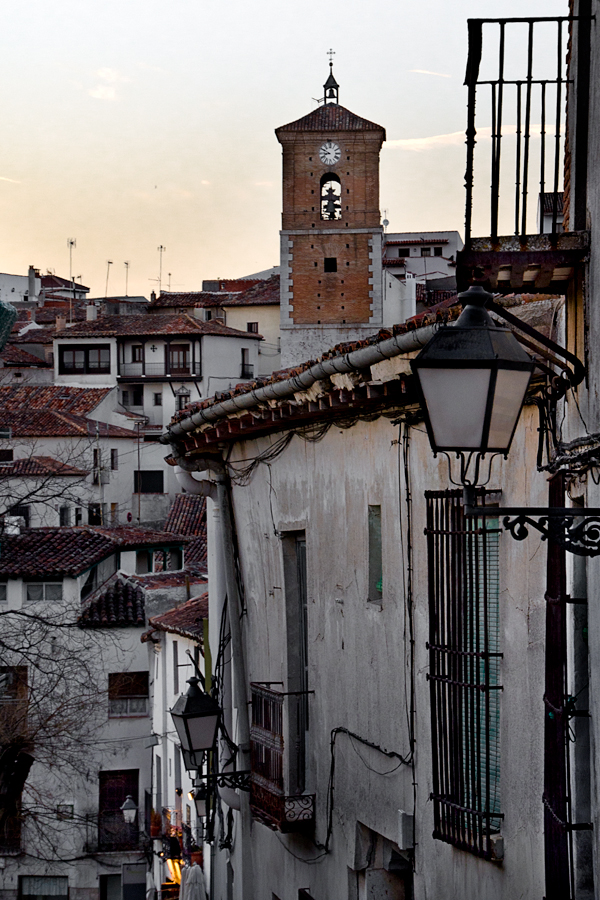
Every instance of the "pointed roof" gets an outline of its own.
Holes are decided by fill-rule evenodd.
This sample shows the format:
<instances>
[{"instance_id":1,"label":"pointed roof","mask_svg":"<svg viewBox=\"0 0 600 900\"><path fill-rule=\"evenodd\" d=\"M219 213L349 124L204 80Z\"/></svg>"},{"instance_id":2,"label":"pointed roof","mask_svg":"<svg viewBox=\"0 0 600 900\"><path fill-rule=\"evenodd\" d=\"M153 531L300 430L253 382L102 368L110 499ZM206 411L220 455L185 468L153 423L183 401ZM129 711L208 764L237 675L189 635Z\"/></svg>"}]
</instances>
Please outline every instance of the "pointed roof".
<instances>
[{"instance_id":1,"label":"pointed roof","mask_svg":"<svg viewBox=\"0 0 600 900\"><path fill-rule=\"evenodd\" d=\"M300 132L304 131L313 132L358 131L378 131L383 133L383 137L385 141L385 129L381 126L368 120L361 118L342 106L337 104L330 103L318 107L307 115L295 121L277 128L275 134L290 132Z\"/></svg>"},{"instance_id":2,"label":"pointed roof","mask_svg":"<svg viewBox=\"0 0 600 900\"><path fill-rule=\"evenodd\" d=\"M330 70L329 75L325 83L324 87L327 88L332 87L337 88L339 86L334 77L332 68L332 64L330 62Z\"/></svg>"}]
</instances>

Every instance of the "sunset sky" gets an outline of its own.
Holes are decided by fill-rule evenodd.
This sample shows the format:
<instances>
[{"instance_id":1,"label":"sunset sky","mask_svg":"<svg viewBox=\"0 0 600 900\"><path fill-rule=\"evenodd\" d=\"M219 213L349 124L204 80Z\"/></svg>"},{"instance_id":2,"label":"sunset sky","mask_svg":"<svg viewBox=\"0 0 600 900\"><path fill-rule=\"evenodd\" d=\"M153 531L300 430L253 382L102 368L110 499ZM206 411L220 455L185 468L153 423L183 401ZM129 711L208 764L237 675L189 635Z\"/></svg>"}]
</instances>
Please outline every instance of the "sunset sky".
<instances>
[{"instance_id":1,"label":"sunset sky","mask_svg":"<svg viewBox=\"0 0 600 900\"><path fill-rule=\"evenodd\" d=\"M386 128L388 141L381 155L381 209L387 211L391 231L457 229L463 234L466 94L463 82L466 57L468 16L567 15L567 0L378 0L328 0L322 4L269 0L5 0L0 38L0 206L0 272L25 273L29 264L69 277L68 237L77 239L72 272L98 296L104 296L108 260L112 260L108 294L125 293L125 260L130 262L129 293L148 296L157 283L160 245L165 246L162 287L174 290L199 290L203 278L240 277L277 264L281 203L281 152L273 129L314 110L328 72L326 51L332 46L341 104Z\"/></svg>"}]
</instances>

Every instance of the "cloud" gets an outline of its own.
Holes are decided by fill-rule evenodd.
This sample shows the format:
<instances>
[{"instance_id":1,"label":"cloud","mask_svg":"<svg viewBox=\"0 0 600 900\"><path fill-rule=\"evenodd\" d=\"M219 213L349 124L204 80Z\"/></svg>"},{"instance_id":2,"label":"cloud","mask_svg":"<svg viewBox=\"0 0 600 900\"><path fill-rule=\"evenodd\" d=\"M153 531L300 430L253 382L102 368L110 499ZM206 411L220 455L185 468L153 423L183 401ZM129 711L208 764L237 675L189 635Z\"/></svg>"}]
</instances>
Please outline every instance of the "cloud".
<instances>
[{"instance_id":1,"label":"cloud","mask_svg":"<svg viewBox=\"0 0 600 900\"><path fill-rule=\"evenodd\" d=\"M96 71L97 78L101 81L96 86L88 90L88 94L95 99L113 101L117 99L117 92L116 87L119 83L128 82L130 79L124 76L116 70L108 67L104 67Z\"/></svg>"},{"instance_id":2,"label":"cloud","mask_svg":"<svg viewBox=\"0 0 600 900\"><path fill-rule=\"evenodd\" d=\"M439 77L449 78L453 77L450 74L440 73L427 70L415 69L410 70L410 72L414 73L427 75Z\"/></svg>"},{"instance_id":3,"label":"cloud","mask_svg":"<svg viewBox=\"0 0 600 900\"><path fill-rule=\"evenodd\" d=\"M20 184L21 182L17 180L2 176L0 176L0 181L3 181L16 184Z\"/></svg>"},{"instance_id":4,"label":"cloud","mask_svg":"<svg viewBox=\"0 0 600 900\"><path fill-rule=\"evenodd\" d=\"M273 182L271 181L257 181L253 183L256 186L262 186L269 187L273 186Z\"/></svg>"},{"instance_id":5,"label":"cloud","mask_svg":"<svg viewBox=\"0 0 600 900\"><path fill-rule=\"evenodd\" d=\"M201 180L200 184L201 183L203 185L210 185L211 183L210 181L206 180Z\"/></svg>"},{"instance_id":6,"label":"cloud","mask_svg":"<svg viewBox=\"0 0 600 900\"><path fill-rule=\"evenodd\" d=\"M387 141L385 145L388 148L406 150L414 152L422 152L440 147L453 146L458 146L464 143L465 139L465 131L458 131L451 133L420 138L410 138Z\"/></svg>"}]
</instances>

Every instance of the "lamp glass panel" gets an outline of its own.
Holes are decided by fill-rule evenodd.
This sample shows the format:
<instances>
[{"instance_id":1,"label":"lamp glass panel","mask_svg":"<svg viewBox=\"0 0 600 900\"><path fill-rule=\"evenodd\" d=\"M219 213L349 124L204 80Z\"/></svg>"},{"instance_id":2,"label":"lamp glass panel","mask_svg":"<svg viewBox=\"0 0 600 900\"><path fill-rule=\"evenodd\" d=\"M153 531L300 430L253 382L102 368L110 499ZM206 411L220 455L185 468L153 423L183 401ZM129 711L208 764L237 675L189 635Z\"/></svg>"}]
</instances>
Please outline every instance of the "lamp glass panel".
<instances>
[{"instance_id":1,"label":"lamp glass panel","mask_svg":"<svg viewBox=\"0 0 600 900\"><path fill-rule=\"evenodd\" d=\"M122 809L124 819L127 824L134 824L137 812L137 809Z\"/></svg>"},{"instance_id":2,"label":"lamp glass panel","mask_svg":"<svg viewBox=\"0 0 600 900\"><path fill-rule=\"evenodd\" d=\"M185 721L182 716L175 714L171 710L171 716L175 725L182 748L189 752L191 751L190 740L186 727Z\"/></svg>"},{"instance_id":3,"label":"lamp glass panel","mask_svg":"<svg viewBox=\"0 0 600 900\"><path fill-rule=\"evenodd\" d=\"M440 448L455 448L476 449L481 446L490 378L490 370L485 368L435 368L423 367L418 369L420 381L428 411L436 445Z\"/></svg>"},{"instance_id":4,"label":"lamp glass panel","mask_svg":"<svg viewBox=\"0 0 600 900\"><path fill-rule=\"evenodd\" d=\"M524 396L528 386L531 375L530 371L520 371L500 369L497 374L496 385L489 430L488 447L500 450L508 448L515 425L522 406Z\"/></svg>"},{"instance_id":5,"label":"lamp glass panel","mask_svg":"<svg viewBox=\"0 0 600 900\"><path fill-rule=\"evenodd\" d=\"M206 799L197 797L194 799L196 810L198 817L206 817Z\"/></svg>"},{"instance_id":6,"label":"lamp glass panel","mask_svg":"<svg viewBox=\"0 0 600 900\"><path fill-rule=\"evenodd\" d=\"M188 719L188 726L193 750L210 749L213 747L218 718L218 714L211 714L211 715Z\"/></svg>"}]
</instances>

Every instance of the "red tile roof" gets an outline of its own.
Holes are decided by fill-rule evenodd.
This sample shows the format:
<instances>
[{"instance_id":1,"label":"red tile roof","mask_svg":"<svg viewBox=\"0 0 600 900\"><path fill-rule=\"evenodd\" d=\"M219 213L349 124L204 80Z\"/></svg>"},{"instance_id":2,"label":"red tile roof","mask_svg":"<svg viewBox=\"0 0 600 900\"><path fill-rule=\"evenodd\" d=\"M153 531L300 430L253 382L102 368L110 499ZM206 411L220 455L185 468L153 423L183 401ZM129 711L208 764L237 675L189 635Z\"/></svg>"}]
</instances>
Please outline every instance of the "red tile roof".
<instances>
[{"instance_id":1,"label":"red tile roof","mask_svg":"<svg viewBox=\"0 0 600 900\"><path fill-rule=\"evenodd\" d=\"M0 401L0 427L11 427L13 437L66 437L70 436L89 437L102 437L137 440L137 435L135 431L82 416L78 416L68 412L60 412L51 409L47 410L29 409L25 406L21 410L11 409L3 409Z\"/></svg>"},{"instance_id":2,"label":"red tile roof","mask_svg":"<svg viewBox=\"0 0 600 900\"><path fill-rule=\"evenodd\" d=\"M171 507L164 527L166 531L189 535L206 535L206 501L204 497L186 493L180 493L176 497Z\"/></svg>"},{"instance_id":3,"label":"red tile roof","mask_svg":"<svg viewBox=\"0 0 600 900\"><path fill-rule=\"evenodd\" d=\"M217 292L162 292L150 305L151 309L162 308L184 308L188 307L211 308L220 308L269 305L280 305L280 275L273 275L268 279L254 283L247 290L232 292L221 291Z\"/></svg>"},{"instance_id":4,"label":"red tile roof","mask_svg":"<svg viewBox=\"0 0 600 900\"><path fill-rule=\"evenodd\" d=\"M193 538L186 547L185 552L185 560L186 566L194 570L206 570L207 560L207 549L206 534Z\"/></svg>"},{"instance_id":5,"label":"red tile roof","mask_svg":"<svg viewBox=\"0 0 600 900\"><path fill-rule=\"evenodd\" d=\"M135 526L117 526L111 527L95 526L94 530L114 540L122 549L149 546L156 546L179 545L186 542L190 539L185 535L164 531L158 531Z\"/></svg>"},{"instance_id":6,"label":"red tile roof","mask_svg":"<svg viewBox=\"0 0 600 900\"><path fill-rule=\"evenodd\" d=\"M17 459L9 463L0 463L0 478L5 477L31 476L32 477L65 476L84 477L88 474L85 470L69 465L51 457L43 456L33 456L28 458Z\"/></svg>"},{"instance_id":7,"label":"red tile roof","mask_svg":"<svg viewBox=\"0 0 600 900\"><path fill-rule=\"evenodd\" d=\"M74 282L52 274L41 275L41 284L44 291L62 290L67 289L72 290ZM91 289L76 282L75 283L75 292L87 292Z\"/></svg>"},{"instance_id":8,"label":"red tile roof","mask_svg":"<svg viewBox=\"0 0 600 900\"><path fill-rule=\"evenodd\" d=\"M188 540L185 536L125 526L109 528L86 526L72 526L56 528L34 528L25 530L19 535L3 535L1 541L0 566L0 576L46 577L73 576L79 574L117 550L141 547L163 546L184 544Z\"/></svg>"},{"instance_id":9,"label":"red tile roof","mask_svg":"<svg viewBox=\"0 0 600 900\"><path fill-rule=\"evenodd\" d=\"M140 627L145 625L145 609L144 594L141 588L117 576L113 582L93 598L83 611L78 620L78 624L83 628L132 627Z\"/></svg>"},{"instance_id":10,"label":"red tile roof","mask_svg":"<svg viewBox=\"0 0 600 900\"><path fill-rule=\"evenodd\" d=\"M113 337L149 336L194 334L199 336L204 334L243 337L258 337L214 322L205 322L188 315L144 315L130 316L105 316L93 321L80 323L55 334L61 340L84 337L89 338L96 336Z\"/></svg>"},{"instance_id":11,"label":"red tile roof","mask_svg":"<svg viewBox=\"0 0 600 900\"><path fill-rule=\"evenodd\" d=\"M25 530L19 535L3 535L1 541L0 568L0 576L46 577L76 576L115 551L117 545L105 535L88 527L64 527L62 528L38 528Z\"/></svg>"},{"instance_id":12,"label":"red tile roof","mask_svg":"<svg viewBox=\"0 0 600 900\"><path fill-rule=\"evenodd\" d=\"M8 343L0 354L0 357L5 367L37 367L52 368L52 364L45 361L18 346L13 343Z\"/></svg>"},{"instance_id":13,"label":"red tile roof","mask_svg":"<svg viewBox=\"0 0 600 900\"><path fill-rule=\"evenodd\" d=\"M203 636L203 620L208 617L208 593L204 593L163 614L149 619L149 624L154 629L176 634L196 640Z\"/></svg>"},{"instance_id":14,"label":"red tile roof","mask_svg":"<svg viewBox=\"0 0 600 900\"><path fill-rule=\"evenodd\" d=\"M17 323L11 334L10 342L19 344L23 343L46 344L51 345L53 341L55 333L55 327L36 327L29 329L21 335L17 332L25 326L21 323Z\"/></svg>"},{"instance_id":15,"label":"red tile roof","mask_svg":"<svg viewBox=\"0 0 600 900\"><path fill-rule=\"evenodd\" d=\"M189 569L187 568L180 571L166 571L142 575L129 575L130 579L141 586L146 590L158 590L167 587L180 587L189 583L191 585L207 585L206 573L199 573Z\"/></svg>"},{"instance_id":16,"label":"red tile roof","mask_svg":"<svg viewBox=\"0 0 600 900\"><path fill-rule=\"evenodd\" d=\"M82 388L59 385L2 385L0 389L0 414L7 410L21 411L25 409L30 410L50 410L70 413L80 416L89 415L107 396L112 388Z\"/></svg>"},{"instance_id":17,"label":"red tile roof","mask_svg":"<svg viewBox=\"0 0 600 900\"><path fill-rule=\"evenodd\" d=\"M286 125L280 127L275 130L276 135L284 132L297 131L331 132L336 131L379 131L383 133L383 137L385 141L385 129L377 124L356 115L342 106L335 104L326 104L320 106L307 115Z\"/></svg>"}]
</instances>

